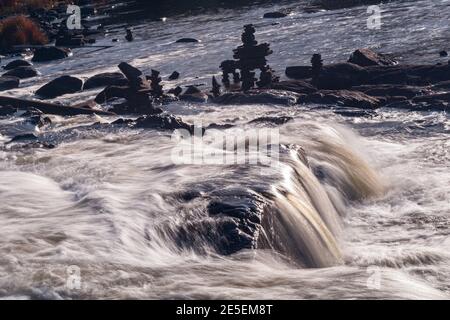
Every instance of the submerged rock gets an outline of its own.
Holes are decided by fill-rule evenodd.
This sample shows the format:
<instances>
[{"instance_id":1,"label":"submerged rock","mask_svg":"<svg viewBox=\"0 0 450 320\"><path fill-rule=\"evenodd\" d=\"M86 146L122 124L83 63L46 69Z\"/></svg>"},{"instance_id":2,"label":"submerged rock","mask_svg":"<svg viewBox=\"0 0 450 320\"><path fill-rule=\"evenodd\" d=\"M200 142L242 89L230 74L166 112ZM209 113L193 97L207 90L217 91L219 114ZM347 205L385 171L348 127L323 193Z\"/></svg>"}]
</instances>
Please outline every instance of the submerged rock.
<instances>
[{"instance_id":1,"label":"submerged rock","mask_svg":"<svg viewBox=\"0 0 450 320\"><path fill-rule=\"evenodd\" d=\"M71 50L67 48L63 48L51 46L52 47L43 47L36 49L36 50L32 59L33 62L44 62L62 59L67 58L71 52Z\"/></svg>"},{"instance_id":2,"label":"submerged rock","mask_svg":"<svg viewBox=\"0 0 450 320\"><path fill-rule=\"evenodd\" d=\"M51 81L40 88L36 91L36 95L45 98L54 98L66 94L70 93L74 93L82 90L83 84L83 80L70 76L61 76Z\"/></svg>"},{"instance_id":3,"label":"submerged rock","mask_svg":"<svg viewBox=\"0 0 450 320\"><path fill-rule=\"evenodd\" d=\"M180 118L170 114L160 114L156 115L148 115L140 117L134 120L132 119L118 119L111 124L116 125L126 125L133 128L158 129L165 130L169 130L184 129L191 133L195 132L194 131L194 126L185 122Z\"/></svg>"},{"instance_id":4,"label":"submerged rock","mask_svg":"<svg viewBox=\"0 0 450 320\"><path fill-rule=\"evenodd\" d=\"M247 92L232 92L226 93L218 97L213 99L212 102L220 104L229 105L238 104L271 104L292 105L296 104L298 100L301 96L293 92L284 91L280 90L252 90Z\"/></svg>"},{"instance_id":5,"label":"submerged rock","mask_svg":"<svg viewBox=\"0 0 450 320\"><path fill-rule=\"evenodd\" d=\"M16 88L18 88L20 83L20 78L13 76L3 76L1 77L0 78L0 91L8 90Z\"/></svg>"},{"instance_id":6,"label":"submerged rock","mask_svg":"<svg viewBox=\"0 0 450 320\"><path fill-rule=\"evenodd\" d=\"M216 250L219 254L228 255L232 254L244 249L253 249L257 248L262 216L268 203L260 196L255 193L248 190L233 190L227 189L225 190L218 190L212 194L212 198L207 206L207 216L200 220L188 221L182 225L176 230L175 239L180 246L196 250L200 248L204 247L205 243Z\"/></svg>"},{"instance_id":7,"label":"submerged rock","mask_svg":"<svg viewBox=\"0 0 450 320\"><path fill-rule=\"evenodd\" d=\"M39 75L38 71L31 66L21 66L8 71L4 75L3 73L3 77L16 77L22 79L31 78L36 76Z\"/></svg>"},{"instance_id":8,"label":"submerged rock","mask_svg":"<svg viewBox=\"0 0 450 320\"><path fill-rule=\"evenodd\" d=\"M29 62L28 61L19 59L20 60L16 60L12 61L2 68L6 70L11 70L16 68L18 67L27 66L31 66L33 65Z\"/></svg>"},{"instance_id":9,"label":"submerged rock","mask_svg":"<svg viewBox=\"0 0 450 320\"><path fill-rule=\"evenodd\" d=\"M268 12L263 15L263 18L280 18L287 17L288 15L287 13L279 11L275 12Z\"/></svg>"},{"instance_id":10,"label":"submerged rock","mask_svg":"<svg viewBox=\"0 0 450 320\"><path fill-rule=\"evenodd\" d=\"M200 41L196 39L192 38L181 38L176 41L176 43L199 43Z\"/></svg>"}]
</instances>

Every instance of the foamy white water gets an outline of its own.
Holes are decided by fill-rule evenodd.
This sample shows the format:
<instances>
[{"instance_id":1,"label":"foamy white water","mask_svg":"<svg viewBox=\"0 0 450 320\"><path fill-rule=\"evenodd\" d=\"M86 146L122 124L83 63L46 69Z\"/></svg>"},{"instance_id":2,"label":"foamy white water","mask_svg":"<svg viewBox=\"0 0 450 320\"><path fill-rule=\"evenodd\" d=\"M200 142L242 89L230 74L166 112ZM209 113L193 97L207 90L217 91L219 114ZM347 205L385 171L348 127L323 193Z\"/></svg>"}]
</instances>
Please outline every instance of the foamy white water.
<instances>
[{"instance_id":1,"label":"foamy white water","mask_svg":"<svg viewBox=\"0 0 450 320\"><path fill-rule=\"evenodd\" d=\"M0 150L0 296L12 298L155 298L346 299L361 298L432 299L449 297L450 257L448 252L450 216L450 122L447 114L381 110L367 116L348 117L327 109L310 106L285 107L272 105L230 106L177 103L164 107L189 122L230 123L240 128L254 128L248 121L263 116L290 116L296 119L280 127L282 144L303 146L308 158L308 167L291 151L284 152L279 167L196 165L176 165L170 160L174 145L167 131L114 129L90 124L113 119L84 116L66 119L53 117L53 125L41 132L43 138L57 145L56 149ZM164 23L150 22L139 26L134 43L118 43L115 48L90 54L80 50L70 59L52 64L36 65L42 76L9 93L29 96L43 83L58 75L67 74L82 76L113 70L120 61L128 61L146 71L156 67L165 76L177 69L182 75L181 84L209 82L211 75L218 73L218 63L231 55L231 49L238 44L242 25L252 22L258 25L257 40L270 42L275 52L269 62L281 73L286 65L306 64L312 52L321 52L327 62L344 60L354 48L369 46L397 55L405 62L438 62L436 53L449 41L449 5L444 1L401 1L385 6L385 25L378 33L365 29L365 7L310 14L296 12L273 27L260 18L268 8L222 12L214 15L178 18ZM180 227L198 223L204 218L207 204L205 196L186 201L185 192L214 195L224 190L250 192L270 203L266 209L259 249L241 251L230 256L219 255L202 239L198 238L194 248L181 246L174 234ZM35 130L15 119L0 118L0 144L19 133ZM70 265L80 271L80 290L68 286ZM192 36L203 40L199 45L174 45L173 41L183 36ZM70 102L81 101L96 93L91 92L64 97ZM110 44L112 35L99 43ZM236 127L226 131L231 136Z\"/></svg>"}]
</instances>

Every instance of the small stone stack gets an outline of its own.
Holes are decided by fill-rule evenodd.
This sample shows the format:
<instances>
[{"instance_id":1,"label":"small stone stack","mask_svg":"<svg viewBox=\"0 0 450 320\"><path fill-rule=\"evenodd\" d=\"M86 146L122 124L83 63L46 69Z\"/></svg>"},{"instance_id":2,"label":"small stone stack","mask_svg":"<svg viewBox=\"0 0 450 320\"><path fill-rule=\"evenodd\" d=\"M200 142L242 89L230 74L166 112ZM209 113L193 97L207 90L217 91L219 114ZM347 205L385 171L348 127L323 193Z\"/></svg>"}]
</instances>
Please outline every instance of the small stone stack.
<instances>
[{"instance_id":1,"label":"small stone stack","mask_svg":"<svg viewBox=\"0 0 450 320\"><path fill-rule=\"evenodd\" d=\"M151 80L151 84L152 94L155 98L159 98L163 96L164 92L163 91L163 86L160 84L162 80L160 76L160 72L152 69L151 72L151 76L148 78Z\"/></svg>"},{"instance_id":2,"label":"small stone stack","mask_svg":"<svg viewBox=\"0 0 450 320\"><path fill-rule=\"evenodd\" d=\"M125 76L129 82L128 88L116 88L115 91L124 91L120 94L127 98L128 105L127 107L129 112L143 113L150 112L154 109L153 106L151 97L149 95L150 88L148 82L142 76L142 72L138 69L124 62L121 62L118 67Z\"/></svg>"},{"instance_id":3,"label":"small stone stack","mask_svg":"<svg viewBox=\"0 0 450 320\"><path fill-rule=\"evenodd\" d=\"M212 88L211 93L212 93L214 97L219 97L221 93L221 87L214 76L212 78Z\"/></svg>"},{"instance_id":4,"label":"small stone stack","mask_svg":"<svg viewBox=\"0 0 450 320\"><path fill-rule=\"evenodd\" d=\"M234 59L238 60L236 63L237 68L241 70L240 80L242 81L242 90L246 91L254 87L256 82L255 73L253 70L260 69L263 74L263 79L260 79L260 85L267 86L273 79L271 76L269 80L269 69L271 74L272 72L269 66L268 67L266 57L273 53L268 43L258 44L254 34L256 30L252 24L244 25L244 31L241 38L243 43L243 45L233 50L234 54Z\"/></svg>"},{"instance_id":5,"label":"small stone stack","mask_svg":"<svg viewBox=\"0 0 450 320\"><path fill-rule=\"evenodd\" d=\"M311 59L312 71L313 78L313 82L317 82L319 76L323 66L323 62L322 58L320 54L314 54Z\"/></svg>"}]
</instances>

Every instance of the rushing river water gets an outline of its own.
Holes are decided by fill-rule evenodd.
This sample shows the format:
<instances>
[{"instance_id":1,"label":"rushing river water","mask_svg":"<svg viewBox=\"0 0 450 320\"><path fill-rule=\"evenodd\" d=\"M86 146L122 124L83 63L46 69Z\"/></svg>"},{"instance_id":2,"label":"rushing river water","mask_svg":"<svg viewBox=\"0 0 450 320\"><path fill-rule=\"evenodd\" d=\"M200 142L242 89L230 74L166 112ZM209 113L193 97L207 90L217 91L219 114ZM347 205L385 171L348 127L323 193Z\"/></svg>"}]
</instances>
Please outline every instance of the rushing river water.
<instances>
[{"instance_id":1,"label":"rushing river water","mask_svg":"<svg viewBox=\"0 0 450 320\"><path fill-rule=\"evenodd\" d=\"M301 145L307 153L309 167L297 158L284 155L279 166L271 167L236 165L176 165L172 160L173 141L168 131L117 129L89 125L115 119L86 116L68 118L52 117L53 124L37 134L58 146L54 149L0 150L0 298L213 298L309 299L397 298L418 299L449 298L450 294L450 120L445 112L416 112L383 109L351 116L341 109L306 106L251 105L231 106L178 102L163 107L189 122L235 124L235 128L226 129L226 135L236 134L238 128L253 128L249 121L262 116L290 116L295 120L279 127L283 145ZM126 60L147 73L153 68L161 71L164 79L175 69L182 74L180 82L166 83L166 86L209 83L212 75L219 74L218 66L222 60L231 58L233 48L239 44L243 24L254 23L257 27L257 40L270 42L274 54L268 58L271 65L280 75L286 66L308 64L312 53L321 52L326 63L344 61L355 48L368 47L394 55L403 63L445 63L437 53L450 43L450 1L399 1L384 5L381 30L366 29L367 7L312 13L303 13L301 1L288 17L274 21L262 19L263 13L280 7L250 8L171 18L164 22L138 22L134 27L136 41L115 43L113 48L97 51L87 48L75 50L73 57L48 64L35 64L42 76L23 82L21 88L7 92L13 96L31 97L38 87L59 75L69 74L84 78L97 73L116 70L119 62ZM266 210L266 243L256 250L244 250L229 256L218 255L204 243L193 243L205 249L180 247L173 235L177 228L194 224L206 214L204 197L188 201L181 194L194 191L210 195L236 189L271 197L271 210ZM0 144L8 141L12 136L34 130L17 118L0 119ZM111 45L111 39L124 36L123 27L113 26L105 38L97 41L99 45ZM91 98L98 91L91 91L65 96L58 101L73 103ZM173 44L180 37L193 37L201 40L200 44ZM67 283L78 271L81 288L72 287Z\"/></svg>"}]
</instances>

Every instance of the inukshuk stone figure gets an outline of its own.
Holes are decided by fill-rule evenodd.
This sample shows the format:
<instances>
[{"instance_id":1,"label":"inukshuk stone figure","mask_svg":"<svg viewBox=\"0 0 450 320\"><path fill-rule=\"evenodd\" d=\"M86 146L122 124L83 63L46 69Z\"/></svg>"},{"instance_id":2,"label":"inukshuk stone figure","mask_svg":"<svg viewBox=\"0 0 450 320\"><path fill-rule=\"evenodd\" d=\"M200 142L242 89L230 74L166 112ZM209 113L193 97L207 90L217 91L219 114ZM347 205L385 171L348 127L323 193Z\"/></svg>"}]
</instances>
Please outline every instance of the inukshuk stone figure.
<instances>
[{"instance_id":1,"label":"inukshuk stone figure","mask_svg":"<svg viewBox=\"0 0 450 320\"><path fill-rule=\"evenodd\" d=\"M258 44L254 34L256 30L252 24L244 25L244 31L241 38L242 39L243 45L233 50L236 61L237 68L241 70L240 80L243 82L241 87L243 91L247 91L255 86L256 79L254 70L259 69L261 70L263 79L260 79L260 86L268 86L274 79L273 77L267 77L273 73L267 65L266 57L273 53L268 43Z\"/></svg>"},{"instance_id":2,"label":"inukshuk stone figure","mask_svg":"<svg viewBox=\"0 0 450 320\"><path fill-rule=\"evenodd\" d=\"M151 76L148 78L151 80L151 84L152 94L154 97L159 98L163 96L163 86L160 84L162 80L160 76L160 72L152 69L151 72Z\"/></svg>"}]
</instances>

